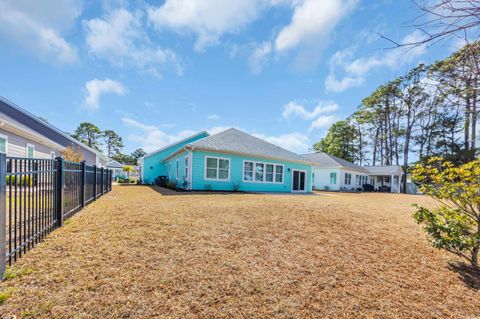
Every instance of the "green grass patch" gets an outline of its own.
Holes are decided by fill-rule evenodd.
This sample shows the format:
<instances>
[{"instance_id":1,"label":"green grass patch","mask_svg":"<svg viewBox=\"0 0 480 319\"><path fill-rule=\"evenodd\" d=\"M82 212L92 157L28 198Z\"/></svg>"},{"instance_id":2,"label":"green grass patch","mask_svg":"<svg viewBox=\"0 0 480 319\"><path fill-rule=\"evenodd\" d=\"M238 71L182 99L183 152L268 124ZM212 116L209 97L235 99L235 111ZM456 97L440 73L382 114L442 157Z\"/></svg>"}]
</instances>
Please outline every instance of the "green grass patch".
<instances>
[{"instance_id":1,"label":"green grass patch","mask_svg":"<svg viewBox=\"0 0 480 319\"><path fill-rule=\"evenodd\" d=\"M4 280L9 280L22 277L23 276L29 275L33 270L29 268L19 268L17 269L15 268L10 267L6 269L4 276Z\"/></svg>"}]
</instances>

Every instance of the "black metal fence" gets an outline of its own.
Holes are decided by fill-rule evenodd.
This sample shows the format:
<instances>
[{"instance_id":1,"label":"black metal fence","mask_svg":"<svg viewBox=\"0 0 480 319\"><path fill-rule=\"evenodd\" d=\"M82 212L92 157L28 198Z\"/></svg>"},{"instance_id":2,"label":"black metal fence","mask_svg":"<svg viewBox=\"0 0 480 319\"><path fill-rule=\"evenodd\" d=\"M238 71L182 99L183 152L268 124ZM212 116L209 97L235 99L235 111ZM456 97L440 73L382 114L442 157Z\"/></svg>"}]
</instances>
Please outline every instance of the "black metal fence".
<instances>
[{"instance_id":1,"label":"black metal fence","mask_svg":"<svg viewBox=\"0 0 480 319\"><path fill-rule=\"evenodd\" d=\"M0 153L0 280L3 275L7 263L11 264L32 248L52 230L63 225L63 221L73 215L85 206L111 190L112 184L112 171L80 163L66 161L61 158L53 159L33 159L8 157Z\"/></svg>"}]
</instances>

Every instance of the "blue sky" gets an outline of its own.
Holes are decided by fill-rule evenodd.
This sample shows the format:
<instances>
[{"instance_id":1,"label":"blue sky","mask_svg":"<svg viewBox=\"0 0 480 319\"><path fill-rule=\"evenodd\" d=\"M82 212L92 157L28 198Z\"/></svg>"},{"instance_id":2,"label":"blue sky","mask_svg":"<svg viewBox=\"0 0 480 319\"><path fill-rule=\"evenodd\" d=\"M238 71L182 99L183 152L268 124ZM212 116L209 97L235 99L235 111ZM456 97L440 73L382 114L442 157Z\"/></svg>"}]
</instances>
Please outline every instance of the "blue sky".
<instances>
[{"instance_id":1,"label":"blue sky","mask_svg":"<svg viewBox=\"0 0 480 319\"><path fill-rule=\"evenodd\" d=\"M399 41L420 39L423 35L408 26L418 12L410 1L330 0L220 0L114 1L52 0L47 1L1 0L0 6L0 69L2 76L0 95L42 117L66 132L72 132L81 121L93 122L102 129L113 129L123 136L127 153L139 147L151 151L202 129L215 133L227 127L236 127L296 152L304 152L323 136L332 123L347 116L379 85L404 73L419 62L430 63L451 53L455 47L454 43L439 46L389 50L390 43L380 38L379 33Z\"/></svg>"}]
</instances>

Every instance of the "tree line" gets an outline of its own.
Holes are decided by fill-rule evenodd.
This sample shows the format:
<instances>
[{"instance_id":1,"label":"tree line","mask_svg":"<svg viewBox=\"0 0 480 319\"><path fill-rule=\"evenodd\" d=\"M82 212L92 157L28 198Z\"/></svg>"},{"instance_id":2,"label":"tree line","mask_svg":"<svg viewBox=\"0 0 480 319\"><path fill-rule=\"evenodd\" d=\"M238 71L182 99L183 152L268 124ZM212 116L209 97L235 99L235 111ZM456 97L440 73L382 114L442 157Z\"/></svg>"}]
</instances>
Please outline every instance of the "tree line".
<instances>
[{"instance_id":1,"label":"tree line","mask_svg":"<svg viewBox=\"0 0 480 319\"><path fill-rule=\"evenodd\" d=\"M101 130L94 124L87 122L81 122L72 136L74 138L86 145L98 151L102 152L102 148L106 155L110 158L124 164L133 165L137 165L138 159L147 154L142 148L138 148L130 154L121 153L124 146L122 137L112 130Z\"/></svg>"},{"instance_id":2,"label":"tree line","mask_svg":"<svg viewBox=\"0 0 480 319\"><path fill-rule=\"evenodd\" d=\"M351 116L332 125L324 138L313 146L314 150L325 152L361 165L402 165L406 170L412 162L425 162L429 158L438 156L457 164L467 163L475 159L479 152L477 144L477 127L479 108L479 98L480 42L477 41L462 48L448 57L430 65L420 64L405 74L378 87L371 95L364 98L361 104Z\"/></svg>"}]
</instances>

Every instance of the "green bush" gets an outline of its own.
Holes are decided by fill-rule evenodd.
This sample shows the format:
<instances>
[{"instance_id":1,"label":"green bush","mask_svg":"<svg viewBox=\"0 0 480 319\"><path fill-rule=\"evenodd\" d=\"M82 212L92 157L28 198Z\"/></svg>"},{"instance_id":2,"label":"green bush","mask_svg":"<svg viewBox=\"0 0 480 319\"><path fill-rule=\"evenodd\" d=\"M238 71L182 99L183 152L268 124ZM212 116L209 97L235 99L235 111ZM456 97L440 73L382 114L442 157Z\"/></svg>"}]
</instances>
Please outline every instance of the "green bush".
<instances>
[{"instance_id":1,"label":"green bush","mask_svg":"<svg viewBox=\"0 0 480 319\"><path fill-rule=\"evenodd\" d=\"M32 176L23 176L19 177L15 176L7 176L6 179L7 186L10 185L10 181L12 185L28 186L32 186L34 181L34 177Z\"/></svg>"},{"instance_id":2,"label":"green bush","mask_svg":"<svg viewBox=\"0 0 480 319\"><path fill-rule=\"evenodd\" d=\"M172 181L167 181L166 186L167 188L175 190L176 188L176 182Z\"/></svg>"}]
</instances>

